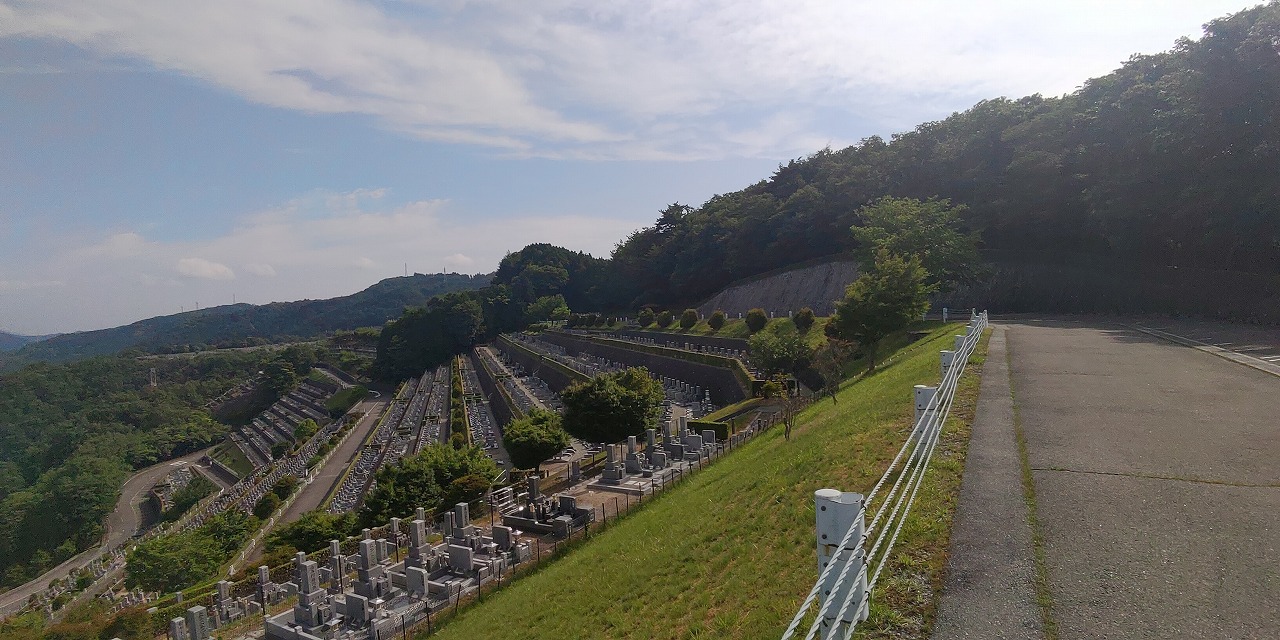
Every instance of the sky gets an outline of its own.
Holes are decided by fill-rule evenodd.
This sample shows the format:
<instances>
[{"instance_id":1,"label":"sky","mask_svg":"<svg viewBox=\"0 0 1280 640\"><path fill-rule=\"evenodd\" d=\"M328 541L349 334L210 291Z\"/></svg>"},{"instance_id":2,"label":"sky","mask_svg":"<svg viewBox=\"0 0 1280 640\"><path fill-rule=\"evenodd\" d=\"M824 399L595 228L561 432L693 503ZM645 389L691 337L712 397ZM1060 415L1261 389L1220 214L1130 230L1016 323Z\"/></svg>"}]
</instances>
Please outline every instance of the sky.
<instances>
[{"instance_id":1,"label":"sky","mask_svg":"<svg viewBox=\"0 0 1280 640\"><path fill-rule=\"evenodd\" d=\"M345 296L384 278L411 272L490 273L505 253L537 241L602 255L673 201L697 206L716 194L736 191L764 178L787 160L936 121L986 98L1065 94L1117 67L1132 54L1165 51L1180 37L1198 37L1204 23L1257 3L1211 0L868 1L750 0L611 2L604 0L217 0L0 0L0 329L31 335L103 328L198 307Z\"/></svg>"}]
</instances>

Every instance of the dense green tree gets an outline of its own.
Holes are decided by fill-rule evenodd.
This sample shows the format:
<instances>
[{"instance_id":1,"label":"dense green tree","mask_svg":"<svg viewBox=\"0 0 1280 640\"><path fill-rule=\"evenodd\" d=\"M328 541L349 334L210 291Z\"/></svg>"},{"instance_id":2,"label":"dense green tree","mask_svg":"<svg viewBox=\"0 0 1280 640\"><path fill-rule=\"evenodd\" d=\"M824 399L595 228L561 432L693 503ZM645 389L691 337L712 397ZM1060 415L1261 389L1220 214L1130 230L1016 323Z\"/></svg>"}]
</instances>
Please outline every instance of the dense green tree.
<instances>
[{"instance_id":1,"label":"dense green tree","mask_svg":"<svg viewBox=\"0 0 1280 640\"><path fill-rule=\"evenodd\" d=\"M539 298L526 309L526 321L532 323L550 320L564 320L570 318L570 311L562 295L558 294Z\"/></svg>"},{"instance_id":2,"label":"dense green tree","mask_svg":"<svg viewBox=\"0 0 1280 640\"><path fill-rule=\"evenodd\" d=\"M777 374L790 374L807 365L812 357L812 351L803 337L794 331L772 333L762 332L752 335L748 341L751 364L757 369L769 376Z\"/></svg>"},{"instance_id":3,"label":"dense green tree","mask_svg":"<svg viewBox=\"0 0 1280 640\"><path fill-rule=\"evenodd\" d=\"M847 287L844 299L839 302L835 314L828 325L829 331L837 338L857 342L868 358L870 370L874 371L877 346L884 337L905 327L928 310L928 296L933 288L926 282L927 274L916 257L904 259L882 250L878 255L873 266Z\"/></svg>"},{"instance_id":4,"label":"dense green tree","mask_svg":"<svg viewBox=\"0 0 1280 640\"><path fill-rule=\"evenodd\" d=\"M469 485L465 486L454 486L454 482L466 476L478 476L488 483L498 476L497 465L479 448L471 445L460 448L433 444L417 454L402 459L400 464L383 467L377 472L375 488L367 495L358 517L359 522L366 526L385 523L392 517L404 517L420 507L432 512L452 504L445 502L470 489Z\"/></svg>"},{"instance_id":5,"label":"dense green tree","mask_svg":"<svg viewBox=\"0 0 1280 640\"><path fill-rule=\"evenodd\" d=\"M672 311L668 310L663 310L657 314L655 320L659 328L667 328L674 322L674 315Z\"/></svg>"},{"instance_id":6,"label":"dense green tree","mask_svg":"<svg viewBox=\"0 0 1280 640\"><path fill-rule=\"evenodd\" d=\"M280 477L271 488L271 492L282 500L287 500L290 495L292 495L299 485L298 479L293 474L287 474Z\"/></svg>"},{"instance_id":7,"label":"dense green tree","mask_svg":"<svg viewBox=\"0 0 1280 640\"><path fill-rule=\"evenodd\" d=\"M647 327L654 322L656 317L653 309L646 307L639 312L637 316L637 321L641 328Z\"/></svg>"},{"instance_id":8,"label":"dense green tree","mask_svg":"<svg viewBox=\"0 0 1280 640\"><path fill-rule=\"evenodd\" d=\"M812 308L806 306L797 311L793 318L793 322L796 328L802 333L807 333L813 325L815 321L815 315Z\"/></svg>"},{"instance_id":9,"label":"dense green tree","mask_svg":"<svg viewBox=\"0 0 1280 640\"><path fill-rule=\"evenodd\" d=\"M953 206L949 200L932 198L923 201L912 198L897 198L886 196L858 210L862 224L851 228L860 246L859 252L865 269L872 266L879 252L883 251L900 256L917 256L929 276L928 282L936 288L945 290L957 285L973 282L979 260L976 234L961 232L961 217L967 208L962 205Z\"/></svg>"},{"instance_id":10,"label":"dense green tree","mask_svg":"<svg viewBox=\"0 0 1280 640\"><path fill-rule=\"evenodd\" d=\"M696 309L689 308L683 311L680 318L680 326L685 329L689 329L696 325L699 320L699 315Z\"/></svg>"},{"instance_id":11,"label":"dense green tree","mask_svg":"<svg viewBox=\"0 0 1280 640\"><path fill-rule=\"evenodd\" d=\"M329 541L335 539L341 540L355 532L355 514L350 512L338 514L331 514L318 509L303 514L298 520L276 528L267 536L266 549L273 550L284 548L309 552L316 551L328 546Z\"/></svg>"},{"instance_id":12,"label":"dense green tree","mask_svg":"<svg viewBox=\"0 0 1280 640\"><path fill-rule=\"evenodd\" d=\"M515 468L524 469L536 469L545 461L555 455L569 445L570 439L562 426L560 414L543 410L533 409L526 418L511 422L503 429L503 442Z\"/></svg>"},{"instance_id":13,"label":"dense green tree","mask_svg":"<svg viewBox=\"0 0 1280 640\"><path fill-rule=\"evenodd\" d=\"M769 321L769 317L763 309L757 308L753 308L747 312L745 319L745 323L751 333L756 333L764 329L767 325Z\"/></svg>"},{"instance_id":14,"label":"dense green tree","mask_svg":"<svg viewBox=\"0 0 1280 640\"><path fill-rule=\"evenodd\" d=\"M130 587L138 586L150 591L168 592L182 589L217 575L221 565L246 542L256 523L238 511L232 510L216 516L204 525L194 530L174 535L163 535L138 544L128 553L125 584Z\"/></svg>"},{"instance_id":15,"label":"dense green tree","mask_svg":"<svg viewBox=\"0 0 1280 640\"><path fill-rule=\"evenodd\" d=\"M589 381L577 383L565 389L560 396L565 406L563 421L565 430L577 437L590 442L617 442L630 435L641 435L646 428L656 428L661 415L664 393L661 384L650 377L644 368L630 368L623 371L597 376Z\"/></svg>"},{"instance_id":16,"label":"dense green tree","mask_svg":"<svg viewBox=\"0 0 1280 640\"><path fill-rule=\"evenodd\" d=\"M258 501L253 508L253 515L258 518L264 520L268 519L280 506L282 502L279 496L272 492L267 492Z\"/></svg>"},{"instance_id":17,"label":"dense green tree","mask_svg":"<svg viewBox=\"0 0 1280 640\"><path fill-rule=\"evenodd\" d=\"M163 520L172 521L178 518L200 500L217 491L217 487L214 483L197 473L186 485L172 494L172 506L163 513Z\"/></svg>"},{"instance_id":18,"label":"dense green tree","mask_svg":"<svg viewBox=\"0 0 1280 640\"><path fill-rule=\"evenodd\" d=\"M301 421L295 426L293 434L296 441L301 443L306 441L319 430L319 425L312 419L308 418Z\"/></svg>"},{"instance_id":19,"label":"dense green tree","mask_svg":"<svg viewBox=\"0 0 1280 640\"><path fill-rule=\"evenodd\" d=\"M726 323L726 314L721 310L715 310L708 319L708 326L714 331L719 331Z\"/></svg>"},{"instance_id":20,"label":"dense green tree","mask_svg":"<svg viewBox=\"0 0 1280 640\"><path fill-rule=\"evenodd\" d=\"M484 311L474 296L456 293L437 297L425 308L411 309L398 319L388 324L380 334L377 360L374 365L374 373L382 379L395 380L421 374L423 370L445 363L450 357L471 347L483 334Z\"/></svg>"}]
</instances>

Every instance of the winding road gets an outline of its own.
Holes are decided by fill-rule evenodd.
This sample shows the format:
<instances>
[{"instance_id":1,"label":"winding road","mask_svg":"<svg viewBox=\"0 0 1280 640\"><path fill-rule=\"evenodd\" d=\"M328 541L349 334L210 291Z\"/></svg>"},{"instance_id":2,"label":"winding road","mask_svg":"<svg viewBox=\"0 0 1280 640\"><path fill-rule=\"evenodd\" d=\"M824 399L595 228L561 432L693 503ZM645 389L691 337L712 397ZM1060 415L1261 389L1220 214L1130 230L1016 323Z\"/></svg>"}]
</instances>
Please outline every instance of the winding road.
<instances>
[{"instance_id":1,"label":"winding road","mask_svg":"<svg viewBox=\"0 0 1280 640\"><path fill-rule=\"evenodd\" d=\"M89 564L103 552L116 548L137 534L143 523L142 504L147 498L147 494L156 483L173 471L184 466L199 467L198 460L204 456L206 449L147 467L135 473L122 485L121 494L114 509L106 519L107 534L102 544L87 550L58 565L34 580L0 595L0 616L6 616L22 608L31 596L45 590L52 581L66 577L72 572ZM214 479L214 473L203 473L207 478Z\"/></svg>"}]
</instances>

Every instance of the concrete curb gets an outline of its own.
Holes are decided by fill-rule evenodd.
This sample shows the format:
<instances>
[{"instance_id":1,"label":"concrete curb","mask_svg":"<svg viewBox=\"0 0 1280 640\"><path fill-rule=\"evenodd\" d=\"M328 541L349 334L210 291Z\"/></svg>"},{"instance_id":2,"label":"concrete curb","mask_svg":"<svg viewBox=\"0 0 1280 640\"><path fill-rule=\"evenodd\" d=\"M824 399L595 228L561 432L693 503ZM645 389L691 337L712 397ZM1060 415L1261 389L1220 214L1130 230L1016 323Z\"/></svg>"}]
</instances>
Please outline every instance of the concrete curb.
<instances>
[{"instance_id":1,"label":"concrete curb","mask_svg":"<svg viewBox=\"0 0 1280 640\"><path fill-rule=\"evenodd\" d=\"M1254 357L1167 332L1138 325L1121 323L1121 326L1131 329L1184 346L1190 347L1263 372L1280 377L1280 366Z\"/></svg>"}]
</instances>

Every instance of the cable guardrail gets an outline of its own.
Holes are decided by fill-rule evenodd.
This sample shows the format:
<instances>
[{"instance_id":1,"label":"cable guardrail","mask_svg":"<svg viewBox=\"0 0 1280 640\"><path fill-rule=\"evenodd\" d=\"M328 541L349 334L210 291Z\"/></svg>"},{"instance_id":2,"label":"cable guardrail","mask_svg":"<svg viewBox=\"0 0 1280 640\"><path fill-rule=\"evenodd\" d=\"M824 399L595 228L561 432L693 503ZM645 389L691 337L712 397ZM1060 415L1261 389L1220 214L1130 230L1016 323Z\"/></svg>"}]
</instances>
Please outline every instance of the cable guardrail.
<instances>
[{"instance_id":1,"label":"cable guardrail","mask_svg":"<svg viewBox=\"0 0 1280 640\"><path fill-rule=\"evenodd\" d=\"M815 602L821 598L817 613L802 637L806 639L852 638L857 623L867 618L871 596L911 509L953 404L958 381L988 322L988 313L973 311L965 335L955 335L954 349L941 352L941 381L937 387L918 385L914 389L916 417L912 430L884 473L866 496L832 489L815 491L819 576L782 636L782 640L796 638L803 621L810 615ZM864 525L868 507L892 478L892 483L868 525ZM875 538L869 552L865 546L874 534Z\"/></svg>"}]
</instances>

